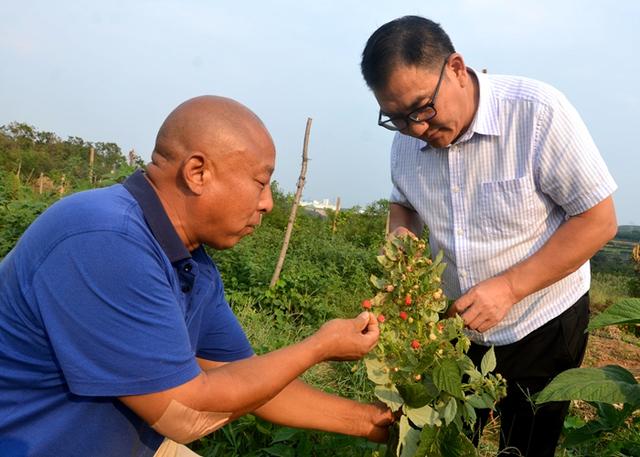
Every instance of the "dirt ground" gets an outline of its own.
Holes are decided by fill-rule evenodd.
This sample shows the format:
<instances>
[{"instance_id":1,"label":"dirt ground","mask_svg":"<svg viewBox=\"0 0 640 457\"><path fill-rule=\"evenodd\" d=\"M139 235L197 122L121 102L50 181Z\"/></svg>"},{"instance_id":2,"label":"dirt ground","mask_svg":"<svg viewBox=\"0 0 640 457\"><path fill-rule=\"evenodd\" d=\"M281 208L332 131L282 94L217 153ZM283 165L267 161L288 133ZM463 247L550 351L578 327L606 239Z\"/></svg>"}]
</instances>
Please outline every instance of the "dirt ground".
<instances>
[{"instance_id":1,"label":"dirt ground","mask_svg":"<svg viewBox=\"0 0 640 457\"><path fill-rule=\"evenodd\" d=\"M616 327L607 327L591 332L584 361L582 367L600 367L613 364L622 366L635 375L636 379L640 379L640 338L634 335L630 332Z\"/></svg>"}]
</instances>

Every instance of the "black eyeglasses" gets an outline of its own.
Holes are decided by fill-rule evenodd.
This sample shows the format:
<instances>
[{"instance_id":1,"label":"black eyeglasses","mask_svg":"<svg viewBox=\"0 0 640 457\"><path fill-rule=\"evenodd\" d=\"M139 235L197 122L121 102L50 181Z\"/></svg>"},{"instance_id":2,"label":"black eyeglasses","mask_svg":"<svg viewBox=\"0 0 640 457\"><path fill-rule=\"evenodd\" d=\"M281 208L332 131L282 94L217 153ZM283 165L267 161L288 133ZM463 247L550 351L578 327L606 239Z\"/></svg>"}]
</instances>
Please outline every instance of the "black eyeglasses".
<instances>
[{"instance_id":1,"label":"black eyeglasses","mask_svg":"<svg viewBox=\"0 0 640 457\"><path fill-rule=\"evenodd\" d=\"M437 97L447 63L450 56L448 56L444 61L434 93L429 102L404 116L389 117L381 111L379 113L378 125L393 131L398 131L406 129L409 125L410 122L419 123L428 121L435 117L437 113L435 106L436 97Z\"/></svg>"}]
</instances>

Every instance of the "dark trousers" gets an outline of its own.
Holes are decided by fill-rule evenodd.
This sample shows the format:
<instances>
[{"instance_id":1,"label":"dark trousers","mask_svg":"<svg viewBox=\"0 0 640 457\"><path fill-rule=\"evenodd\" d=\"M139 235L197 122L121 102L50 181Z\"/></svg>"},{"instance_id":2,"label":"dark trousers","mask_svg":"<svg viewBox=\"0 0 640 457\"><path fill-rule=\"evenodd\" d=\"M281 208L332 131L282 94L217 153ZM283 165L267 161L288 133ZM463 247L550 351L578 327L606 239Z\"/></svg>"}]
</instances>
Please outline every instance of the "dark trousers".
<instances>
[{"instance_id":1,"label":"dark trousers","mask_svg":"<svg viewBox=\"0 0 640 457\"><path fill-rule=\"evenodd\" d=\"M566 311L519 341L508 345L495 347L497 366L495 371L502 374L507 381L507 395L497 406L501 424L500 437L500 456L553 457L570 402L554 402L535 406L529 396L542 390L556 375L565 370L581 366L587 342L586 329L589 317L589 297L587 293ZM476 445L489 414L489 409L477 410L478 420L474 437ZM468 354L478 367L487 348L473 343Z\"/></svg>"}]
</instances>

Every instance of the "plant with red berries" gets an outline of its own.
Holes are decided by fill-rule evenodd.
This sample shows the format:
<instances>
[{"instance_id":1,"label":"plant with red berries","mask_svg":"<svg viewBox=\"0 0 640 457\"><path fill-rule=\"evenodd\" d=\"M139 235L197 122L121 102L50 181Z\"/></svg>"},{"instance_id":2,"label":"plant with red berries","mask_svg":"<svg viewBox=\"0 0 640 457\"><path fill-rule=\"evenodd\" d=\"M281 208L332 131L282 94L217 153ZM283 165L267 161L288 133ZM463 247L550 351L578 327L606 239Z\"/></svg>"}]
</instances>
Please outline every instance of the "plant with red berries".
<instances>
[{"instance_id":1,"label":"plant with red berries","mask_svg":"<svg viewBox=\"0 0 640 457\"><path fill-rule=\"evenodd\" d=\"M464 332L464 323L460 315L449 319L444 314L447 308L447 300L441 288L441 277L445 267L440 252L432 262L428 243L409 234L398 237L391 237L384 246L383 254L377 257L384 273L382 277L372 275L370 280L376 290L375 297L364 301L362 306L377 314L381 331L378 345L365 359L369 378L376 384L375 395L393 410L401 413L397 429L390 442L388 455L409 456L476 456L477 451L464 432L474 426L476 418L475 409L493 408L498 400L506 395L506 383L500 374L492 375L496 363L493 348L486 353L478 370L466 354L470 346L470 341Z\"/></svg>"}]
</instances>

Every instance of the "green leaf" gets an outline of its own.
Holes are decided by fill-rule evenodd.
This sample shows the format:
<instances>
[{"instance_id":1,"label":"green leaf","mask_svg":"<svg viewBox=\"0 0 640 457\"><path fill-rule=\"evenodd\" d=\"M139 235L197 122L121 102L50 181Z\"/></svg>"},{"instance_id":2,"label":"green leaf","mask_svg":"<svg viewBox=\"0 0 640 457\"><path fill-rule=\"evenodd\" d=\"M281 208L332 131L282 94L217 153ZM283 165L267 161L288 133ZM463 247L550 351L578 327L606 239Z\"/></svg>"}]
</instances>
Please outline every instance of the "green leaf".
<instances>
[{"instance_id":1,"label":"green leaf","mask_svg":"<svg viewBox=\"0 0 640 457\"><path fill-rule=\"evenodd\" d=\"M481 361L481 372L483 376L485 376L496 368L496 360L494 348L492 345L491 347L484 355Z\"/></svg>"},{"instance_id":2,"label":"green leaf","mask_svg":"<svg viewBox=\"0 0 640 457\"><path fill-rule=\"evenodd\" d=\"M573 447L598 439L603 432L609 432L614 431L625 424L625 420L634 412L634 408L629 405L620 410L613 406L605 403L601 403L593 402L592 405L596 408L598 415L596 419L585 424L581 427L568 431L563 442L563 447ZM565 420L565 422L565 428L567 425Z\"/></svg>"},{"instance_id":3,"label":"green leaf","mask_svg":"<svg viewBox=\"0 0 640 457\"><path fill-rule=\"evenodd\" d=\"M469 374L473 372L477 371L473 362L468 356L465 355L461 357L463 358L458 359L457 361L460 371L461 371L466 374Z\"/></svg>"},{"instance_id":4,"label":"green leaf","mask_svg":"<svg viewBox=\"0 0 640 457\"><path fill-rule=\"evenodd\" d=\"M632 374L624 368L614 365L610 365L602 368L581 368L571 369L561 373L553 379L551 383L537 396L535 403L539 404L552 401L580 400L610 403L627 403L640 407L640 387Z\"/></svg>"},{"instance_id":5,"label":"green leaf","mask_svg":"<svg viewBox=\"0 0 640 457\"><path fill-rule=\"evenodd\" d=\"M465 410L465 414L468 420L468 423L475 423L477 416L474 408L470 403L465 401L464 404Z\"/></svg>"},{"instance_id":6,"label":"green leaf","mask_svg":"<svg viewBox=\"0 0 640 457\"><path fill-rule=\"evenodd\" d=\"M396 386L405 403L412 408L418 408L426 404L437 396L439 392L435 388L434 384L426 385L422 383L414 383Z\"/></svg>"},{"instance_id":7,"label":"green leaf","mask_svg":"<svg viewBox=\"0 0 640 457\"><path fill-rule=\"evenodd\" d=\"M457 403L455 398L451 397L448 402L444 408L442 415L446 425L448 425L455 419L457 411Z\"/></svg>"},{"instance_id":8,"label":"green leaf","mask_svg":"<svg viewBox=\"0 0 640 457\"><path fill-rule=\"evenodd\" d=\"M379 288L377 289L382 289L386 286L385 280L374 275L370 275L370 281L374 287Z\"/></svg>"},{"instance_id":9,"label":"green leaf","mask_svg":"<svg viewBox=\"0 0 640 457\"><path fill-rule=\"evenodd\" d=\"M295 457L295 449L290 446L283 444L279 443L274 445L267 448L263 449L266 453L272 456L279 457Z\"/></svg>"},{"instance_id":10,"label":"green leaf","mask_svg":"<svg viewBox=\"0 0 640 457\"><path fill-rule=\"evenodd\" d=\"M389 384L391 381L388 373L389 371L385 364L370 353L364 359L366 368L367 370L368 378L376 384L381 385Z\"/></svg>"},{"instance_id":11,"label":"green leaf","mask_svg":"<svg viewBox=\"0 0 640 457\"><path fill-rule=\"evenodd\" d=\"M384 267L388 266L389 264L390 263L388 258L384 255L378 255L380 256L376 256L376 260Z\"/></svg>"},{"instance_id":12,"label":"green leaf","mask_svg":"<svg viewBox=\"0 0 640 457\"><path fill-rule=\"evenodd\" d=\"M254 423L255 425L257 430L261 433L265 435L272 435L272 430L266 426L260 421L255 421ZM253 417L251 416L246 416L249 417ZM267 424L271 425L270 423Z\"/></svg>"},{"instance_id":13,"label":"green leaf","mask_svg":"<svg viewBox=\"0 0 640 457\"><path fill-rule=\"evenodd\" d=\"M402 251L406 250L406 246L404 241L403 239L398 237L395 237L391 239L391 243L397 248Z\"/></svg>"},{"instance_id":14,"label":"green leaf","mask_svg":"<svg viewBox=\"0 0 640 457\"><path fill-rule=\"evenodd\" d=\"M453 425L440 428L430 427L423 428L420 438L420 444L416 452L415 456L442 457L477 457L479 454L472 442Z\"/></svg>"},{"instance_id":15,"label":"green leaf","mask_svg":"<svg viewBox=\"0 0 640 457\"><path fill-rule=\"evenodd\" d=\"M373 298L371 301L373 306L379 306L383 305L386 295L386 293L382 292L378 292Z\"/></svg>"},{"instance_id":16,"label":"green leaf","mask_svg":"<svg viewBox=\"0 0 640 457\"><path fill-rule=\"evenodd\" d=\"M589 323L588 330L590 330L611 325L632 324L636 324L640 323L640 298L626 298L616 303L594 317Z\"/></svg>"},{"instance_id":17,"label":"green leaf","mask_svg":"<svg viewBox=\"0 0 640 457\"><path fill-rule=\"evenodd\" d=\"M463 420L461 415L457 414L454 418L454 419L452 423L454 427L455 426L459 432L464 432L466 431L465 427L463 423Z\"/></svg>"},{"instance_id":18,"label":"green leaf","mask_svg":"<svg viewBox=\"0 0 640 457\"><path fill-rule=\"evenodd\" d=\"M455 360L449 359L444 359L434 368L433 375L433 379L435 384L438 389L445 391L457 398L463 398L463 395L461 381L461 373Z\"/></svg>"},{"instance_id":19,"label":"green leaf","mask_svg":"<svg viewBox=\"0 0 640 457\"><path fill-rule=\"evenodd\" d=\"M563 447L573 447L599 438L600 433L606 429L602 424L596 421L591 421L582 427L565 432L565 437L562 444Z\"/></svg>"},{"instance_id":20,"label":"green leaf","mask_svg":"<svg viewBox=\"0 0 640 457\"><path fill-rule=\"evenodd\" d=\"M389 436L386 444L386 448L385 457L397 457L397 452L399 441L399 421L392 424L389 428Z\"/></svg>"},{"instance_id":21,"label":"green leaf","mask_svg":"<svg viewBox=\"0 0 640 457\"><path fill-rule=\"evenodd\" d=\"M437 265L442 261L444 254L442 250L440 250L436 256L437 257L433 260L433 264L436 265Z\"/></svg>"},{"instance_id":22,"label":"green leaf","mask_svg":"<svg viewBox=\"0 0 640 457\"><path fill-rule=\"evenodd\" d=\"M577 429L582 427L586 424L585 422L581 417L572 415L567 415L564 421L564 429Z\"/></svg>"},{"instance_id":23,"label":"green leaf","mask_svg":"<svg viewBox=\"0 0 640 457\"><path fill-rule=\"evenodd\" d=\"M399 426L399 438L396 452L399 457L412 457L415 455L420 437L420 431L413 429L410 425L406 416L401 416Z\"/></svg>"},{"instance_id":24,"label":"green leaf","mask_svg":"<svg viewBox=\"0 0 640 457\"><path fill-rule=\"evenodd\" d=\"M424 314L424 320L427 322L434 322L434 323L439 321L439 316L437 312L435 311L425 311Z\"/></svg>"},{"instance_id":25,"label":"green leaf","mask_svg":"<svg viewBox=\"0 0 640 457\"><path fill-rule=\"evenodd\" d=\"M432 426L438 426L442 424L440 417L437 411L429 406L430 405L426 405L420 408L412 408L408 407L402 408L407 416L415 425L419 427Z\"/></svg>"},{"instance_id":26,"label":"green leaf","mask_svg":"<svg viewBox=\"0 0 640 457\"><path fill-rule=\"evenodd\" d=\"M388 243L384 250L384 254L390 261L394 262L398 260L398 258L395 253L392 245ZM391 266L391 262L387 265Z\"/></svg>"},{"instance_id":27,"label":"green leaf","mask_svg":"<svg viewBox=\"0 0 640 457\"><path fill-rule=\"evenodd\" d=\"M453 426L447 426L444 431L443 437L441 441L442 457L476 457L479 455L477 450L467 436L461 433Z\"/></svg>"},{"instance_id":28,"label":"green leaf","mask_svg":"<svg viewBox=\"0 0 640 457\"><path fill-rule=\"evenodd\" d=\"M433 427L424 427L420 435L420 443L415 454L416 457L422 457L426 456L431 457L442 457L439 440L441 436L439 428Z\"/></svg>"},{"instance_id":29,"label":"green leaf","mask_svg":"<svg viewBox=\"0 0 640 457\"><path fill-rule=\"evenodd\" d=\"M619 409L610 404L599 402L590 403L595 406L599 417L598 421L603 424L609 429L614 429L624 424L625 421L634 410L633 405L625 404L623 408Z\"/></svg>"},{"instance_id":30,"label":"green leaf","mask_svg":"<svg viewBox=\"0 0 640 457\"><path fill-rule=\"evenodd\" d=\"M399 410L403 403L403 400L399 393L394 386L388 387L379 385L375 387L374 392L377 398L383 402L393 411Z\"/></svg>"},{"instance_id":31,"label":"green leaf","mask_svg":"<svg viewBox=\"0 0 640 457\"><path fill-rule=\"evenodd\" d=\"M488 408L493 409L495 404L496 400L490 393L486 392L482 392L481 395L482 398L484 403L486 404Z\"/></svg>"},{"instance_id":32,"label":"green leaf","mask_svg":"<svg viewBox=\"0 0 640 457\"><path fill-rule=\"evenodd\" d=\"M478 409L482 409L491 408L493 405L493 401L487 403L486 399L478 395L474 395L466 396L465 401L474 408Z\"/></svg>"},{"instance_id":33,"label":"green leaf","mask_svg":"<svg viewBox=\"0 0 640 457\"><path fill-rule=\"evenodd\" d=\"M465 373L469 375L470 381L474 382L482 380L483 378L482 374L476 369L475 369L471 371L468 371Z\"/></svg>"},{"instance_id":34,"label":"green leaf","mask_svg":"<svg viewBox=\"0 0 640 457\"><path fill-rule=\"evenodd\" d=\"M471 343L469 339L465 336L460 336L462 337L459 337L455 345L456 350L459 352L463 353L467 353L470 347Z\"/></svg>"},{"instance_id":35,"label":"green leaf","mask_svg":"<svg viewBox=\"0 0 640 457\"><path fill-rule=\"evenodd\" d=\"M291 428L287 427L280 427L276 432L273 438L272 443L276 443L289 440L298 434L302 432L298 429Z\"/></svg>"}]
</instances>

